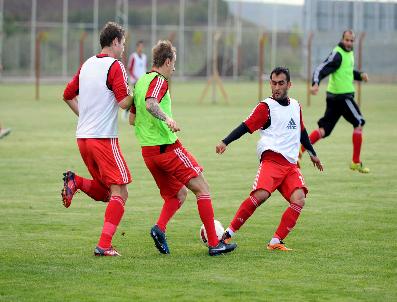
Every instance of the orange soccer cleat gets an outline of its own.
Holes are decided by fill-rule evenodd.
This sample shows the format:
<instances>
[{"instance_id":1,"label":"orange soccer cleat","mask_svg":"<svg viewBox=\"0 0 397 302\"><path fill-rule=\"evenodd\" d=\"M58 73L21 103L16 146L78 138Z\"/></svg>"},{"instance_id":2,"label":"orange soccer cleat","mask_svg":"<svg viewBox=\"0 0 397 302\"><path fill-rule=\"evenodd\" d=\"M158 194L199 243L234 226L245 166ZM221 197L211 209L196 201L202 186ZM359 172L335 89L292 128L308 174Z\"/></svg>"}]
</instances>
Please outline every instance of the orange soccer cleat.
<instances>
[{"instance_id":1,"label":"orange soccer cleat","mask_svg":"<svg viewBox=\"0 0 397 302\"><path fill-rule=\"evenodd\" d=\"M269 243L267 246L267 249L270 250L275 250L288 251L292 251L292 249L286 247L284 243L281 240L280 243L272 244Z\"/></svg>"}]
</instances>

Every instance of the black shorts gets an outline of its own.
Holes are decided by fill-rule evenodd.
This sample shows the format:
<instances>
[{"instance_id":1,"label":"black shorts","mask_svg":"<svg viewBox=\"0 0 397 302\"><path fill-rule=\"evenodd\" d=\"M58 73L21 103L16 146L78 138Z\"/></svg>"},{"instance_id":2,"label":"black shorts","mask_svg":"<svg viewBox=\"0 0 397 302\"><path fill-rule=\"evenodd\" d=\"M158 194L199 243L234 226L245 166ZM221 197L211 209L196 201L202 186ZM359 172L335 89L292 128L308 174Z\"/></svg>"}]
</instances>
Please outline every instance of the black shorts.
<instances>
[{"instance_id":1,"label":"black shorts","mask_svg":"<svg viewBox=\"0 0 397 302\"><path fill-rule=\"evenodd\" d=\"M339 119L342 116L355 128L359 126L362 126L366 123L354 99L354 94L334 94L327 92L326 103L327 104L325 113L323 117L318 121L318 126L325 129L325 136L329 136Z\"/></svg>"}]
</instances>

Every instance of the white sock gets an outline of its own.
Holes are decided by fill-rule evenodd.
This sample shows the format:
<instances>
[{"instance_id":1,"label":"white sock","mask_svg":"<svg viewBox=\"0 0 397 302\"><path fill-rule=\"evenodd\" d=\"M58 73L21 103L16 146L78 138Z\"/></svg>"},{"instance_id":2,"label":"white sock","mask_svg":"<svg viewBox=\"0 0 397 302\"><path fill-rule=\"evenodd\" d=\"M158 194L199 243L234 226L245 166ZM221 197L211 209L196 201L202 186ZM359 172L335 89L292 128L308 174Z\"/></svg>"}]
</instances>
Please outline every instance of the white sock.
<instances>
[{"instance_id":1,"label":"white sock","mask_svg":"<svg viewBox=\"0 0 397 302\"><path fill-rule=\"evenodd\" d=\"M272 238L269 243L272 245L277 244L281 243L279 242L281 241L277 238Z\"/></svg>"},{"instance_id":2,"label":"white sock","mask_svg":"<svg viewBox=\"0 0 397 302\"><path fill-rule=\"evenodd\" d=\"M232 238L234 235L234 233L229 227L226 229L226 233L227 231Z\"/></svg>"}]
</instances>

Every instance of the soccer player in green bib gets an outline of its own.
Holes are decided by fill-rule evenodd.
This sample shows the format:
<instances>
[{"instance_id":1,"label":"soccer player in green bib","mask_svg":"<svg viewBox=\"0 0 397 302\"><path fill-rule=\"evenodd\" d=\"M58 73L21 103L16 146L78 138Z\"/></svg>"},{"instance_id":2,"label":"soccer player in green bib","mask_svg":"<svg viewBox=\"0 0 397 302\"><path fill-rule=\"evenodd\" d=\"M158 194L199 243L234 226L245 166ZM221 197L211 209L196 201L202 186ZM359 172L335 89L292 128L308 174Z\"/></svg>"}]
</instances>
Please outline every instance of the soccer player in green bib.
<instances>
[{"instance_id":1,"label":"soccer player in green bib","mask_svg":"<svg viewBox=\"0 0 397 302\"><path fill-rule=\"evenodd\" d=\"M326 98L326 110L324 115L318 122L319 128L313 131L310 135L310 140L313 145L317 141L330 135L340 117L343 116L354 128L352 137L353 149L352 163L350 164L350 168L361 173L369 173L369 168L365 167L360 158L362 139L362 131L365 121L354 99L354 94L355 90L353 84L354 80L367 82L369 78L367 74L354 69L354 60L353 45L355 36L353 30L347 30L343 32L341 41L333 50L324 62L317 66L313 74L311 92L314 96L318 93L320 80L330 75L328 84ZM302 146L301 151L306 151Z\"/></svg>"},{"instance_id":2,"label":"soccer player in green bib","mask_svg":"<svg viewBox=\"0 0 397 302\"><path fill-rule=\"evenodd\" d=\"M151 229L150 234L154 241L156 247L162 255L170 253L165 234L167 224L186 199L188 188L196 195L199 215L205 227L208 239L209 255L214 256L230 252L236 248L236 244L228 244L217 238L214 223L214 214L208 185L202 173L203 169L192 155L182 145L175 133L180 130L172 115L171 104L171 99L168 82L175 70L176 50L169 41L160 41L152 48L152 55L153 61L152 70L141 77L135 84L134 104L131 108L129 120L131 124L135 125L135 133L142 148L142 156L160 191L160 194L164 201L163 207L157 222Z\"/></svg>"}]
</instances>

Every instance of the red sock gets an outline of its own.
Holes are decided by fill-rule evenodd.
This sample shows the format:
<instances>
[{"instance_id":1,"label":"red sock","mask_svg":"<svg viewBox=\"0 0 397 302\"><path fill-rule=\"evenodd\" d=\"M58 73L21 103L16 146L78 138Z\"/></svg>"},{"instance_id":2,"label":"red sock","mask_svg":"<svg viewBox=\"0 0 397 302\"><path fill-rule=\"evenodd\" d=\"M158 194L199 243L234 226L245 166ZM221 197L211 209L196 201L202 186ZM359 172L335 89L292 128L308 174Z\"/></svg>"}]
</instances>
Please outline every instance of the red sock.
<instances>
[{"instance_id":1,"label":"red sock","mask_svg":"<svg viewBox=\"0 0 397 302\"><path fill-rule=\"evenodd\" d=\"M213 209L210 195L205 194L207 195L203 195L197 196L197 202L199 214L202 221L205 227L208 239L208 245L212 247L218 246L217 245L219 241L216 234L214 223L214 213Z\"/></svg>"},{"instance_id":2,"label":"red sock","mask_svg":"<svg viewBox=\"0 0 397 302\"><path fill-rule=\"evenodd\" d=\"M309 137L311 144L315 144L316 142L322 138L322 137L321 133L319 129L317 129L313 131L312 132L309 136ZM302 146L301 147L301 151L302 153L305 152L306 149Z\"/></svg>"},{"instance_id":3,"label":"red sock","mask_svg":"<svg viewBox=\"0 0 397 302\"><path fill-rule=\"evenodd\" d=\"M302 209L302 207L294 203L290 203L290 205L285 211L282 216L280 223L274 235L274 237L279 239L281 240L285 238L293 228L294 227Z\"/></svg>"},{"instance_id":4,"label":"red sock","mask_svg":"<svg viewBox=\"0 0 397 302\"><path fill-rule=\"evenodd\" d=\"M352 137L353 147L353 156L352 161L355 163L361 163L360 156L362 141L362 129L356 128L358 129L354 129Z\"/></svg>"},{"instance_id":5,"label":"red sock","mask_svg":"<svg viewBox=\"0 0 397 302\"><path fill-rule=\"evenodd\" d=\"M156 223L159 228L164 232L166 231L166 226L169 221L181 206L180 200L176 198L172 198L165 201L163 205L162 210L158 219L157 223Z\"/></svg>"},{"instance_id":6,"label":"red sock","mask_svg":"<svg viewBox=\"0 0 397 302\"><path fill-rule=\"evenodd\" d=\"M253 196L249 196L246 200L243 201L236 213L235 216L230 224L229 228L234 232L238 231L241 227L248 219L254 212L256 209L260 204L257 199Z\"/></svg>"},{"instance_id":7,"label":"red sock","mask_svg":"<svg viewBox=\"0 0 397 302\"><path fill-rule=\"evenodd\" d=\"M85 193L90 197L97 201L107 201L109 198L109 190L104 187L101 183L95 180L92 180L81 177L77 175L75 175L75 180L77 188L84 192Z\"/></svg>"},{"instance_id":8,"label":"red sock","mask_svg":"<svg viewBox=\"0 0 397 302\"><path fill-rule=\"evenodd\" d=\"M119 224L124 213L124 206L125 202L123 200L120 196L111 196L110 200L107 206L105 213L104 225L102 231L98 244L99 248L106 249L110 247L113 236Z\"/></svg>"}]
</instances>

